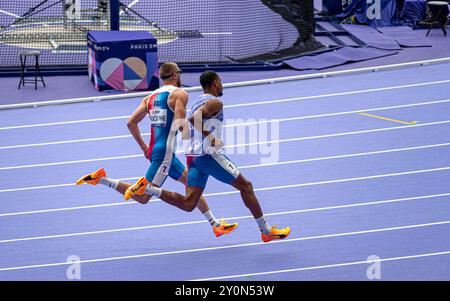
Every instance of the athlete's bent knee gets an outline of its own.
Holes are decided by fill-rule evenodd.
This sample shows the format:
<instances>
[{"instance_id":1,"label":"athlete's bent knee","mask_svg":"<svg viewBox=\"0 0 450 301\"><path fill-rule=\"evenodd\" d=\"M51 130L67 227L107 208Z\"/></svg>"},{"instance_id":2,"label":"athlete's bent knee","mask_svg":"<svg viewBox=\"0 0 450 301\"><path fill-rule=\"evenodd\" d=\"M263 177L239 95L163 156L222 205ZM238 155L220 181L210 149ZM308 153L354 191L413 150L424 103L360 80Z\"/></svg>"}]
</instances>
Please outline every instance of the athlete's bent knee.
<instances>
[{"instance_id":1,"label":"athlete's bent knee","mask_svg":"<svg viewBox=\"0 0 450 301\"><path fill-rule=\"evenodd\" d=\"M245 180L242 184L241 192L244 193L252 193L253 191L253 186L252 182L251 182L247 180Z\"/></svg>"},{"instance_id":2,"label":"athlete's bent knee","mask_svg":"<svg viewBox=\"0 0 450 301\"><path fill-rule=\"evenodd\" d=\"M184 209L184 210L188 212L192 212L196 207L195 204L190 203L186 203Z\"/></svg>"},{"instance_id":3,"label":"athlete's bent knee","mask_svg":"<svg viewBox=\"0 0 450 301\"><path fill-rule=\"evenodd\" d=\"M193 195L190 195L186 198L185 203L185 210L189 212L192 212L197 206L197 205L199 198Z\"/></svg>"}]
</instances>

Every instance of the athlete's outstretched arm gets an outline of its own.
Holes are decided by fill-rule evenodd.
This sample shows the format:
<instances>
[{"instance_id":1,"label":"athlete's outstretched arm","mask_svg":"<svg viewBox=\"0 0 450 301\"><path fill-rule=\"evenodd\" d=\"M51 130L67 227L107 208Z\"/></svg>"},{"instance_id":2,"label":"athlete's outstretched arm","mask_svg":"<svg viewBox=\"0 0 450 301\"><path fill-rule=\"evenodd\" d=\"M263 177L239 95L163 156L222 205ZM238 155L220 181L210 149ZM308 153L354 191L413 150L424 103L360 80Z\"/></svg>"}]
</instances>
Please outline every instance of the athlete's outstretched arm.
<instances>
[{"instance_id":1,"label":"athlete's outstretched arm","mask_svg":"<svg viewBox=\"0 0 450 301\"><path fill-rule=\"evenodd\" d=\"M138 126L138 123L142 121L142 119L146 116L147 112L147 104L145 98L144 98L141 103L130 117L127 123L127 126L133 137L144 153L144 154L147 158L148 154L148 147L141 135L140 130Z\"/></svg>"}]
</instances>

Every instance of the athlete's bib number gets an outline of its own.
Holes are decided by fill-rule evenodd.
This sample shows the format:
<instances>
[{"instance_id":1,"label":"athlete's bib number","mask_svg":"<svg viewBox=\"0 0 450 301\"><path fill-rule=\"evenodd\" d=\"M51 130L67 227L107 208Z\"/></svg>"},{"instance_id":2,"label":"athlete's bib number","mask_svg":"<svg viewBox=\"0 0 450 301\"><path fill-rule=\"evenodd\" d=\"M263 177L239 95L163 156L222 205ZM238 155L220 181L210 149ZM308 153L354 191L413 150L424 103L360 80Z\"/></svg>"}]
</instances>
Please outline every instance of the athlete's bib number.
<instances>
[{"instance_id":1,"label":"athlete's bib number","mask_svg":"<svg viewBox=\"0 0 450 301\"><path fill-rule=\"evenodd\" d=\"M168 175L169 169L167 166L162 166L162 174L167 175Z\"/></svg>"},{"instance_id":2,"label":"athlete's bib number","mask_svg":"<svg viewBox=\"0 0 450 301\"><path fill-rule=\"evenodd\" d=\"M228 163L226 167L227 169L230 173L234 173L236 169L236 168L233 164L229 163Z\"/></svg>"},{"instance_id":3,"label":"athlete's bib number","mask_svg":"<svg viewBox=\"0 0 450 301\"><path fill-rule=\"evenodd\" d=\"M165 109L151 109L149 113L150 117L150 121L152 126L160 127L164 127L166 126L167 118L167 110Z\"/></svg>"}]
</instances>

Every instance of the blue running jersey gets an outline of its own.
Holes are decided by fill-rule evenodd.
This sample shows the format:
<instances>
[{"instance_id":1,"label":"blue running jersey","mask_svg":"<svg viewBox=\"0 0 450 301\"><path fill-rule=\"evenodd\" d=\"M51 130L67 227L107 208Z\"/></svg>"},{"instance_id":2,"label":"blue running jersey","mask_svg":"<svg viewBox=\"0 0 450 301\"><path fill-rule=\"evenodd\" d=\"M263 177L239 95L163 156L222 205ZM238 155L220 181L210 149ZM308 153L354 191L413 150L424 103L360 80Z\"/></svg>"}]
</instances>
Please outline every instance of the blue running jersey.
<instances>
[{"instance_id":1,"label":"blue running jersey","mask_svg":"<svg viewBox=\"0 0 450 301\"><path fill-rule=\"evenodd\" d=\"M160 186L163 184L167 176L173 177L177 181L181 176L185 167L175 156L176 146L176 137L178 130L172 130L172 124L174 117L174 113L168 103L170 95L178 88L171 85L165 85L154 91L149 97L147 103L147 110L150 118L151 128L151 135L149 147L149 152L148 156L151 163L146 175L147 180L155 185Z\"/></svg>"},{"instance_id":2,"label":"blue running jersey","mask_svg":"<svg viewBox=\"0 0 450 301\"><path fill-rule=\"evenodd\" d=\"M155 91L150 97L147 104L147 110L150 118L151 130L151 138L149 148L149 154L158 153L164 156L165 152L170 150L175 151L175 138L178 131L171 131L174 114L173 110L169 106L168 101L170 94L178 88L171 85L165 85Z\"/></svg>"}]
</instances>

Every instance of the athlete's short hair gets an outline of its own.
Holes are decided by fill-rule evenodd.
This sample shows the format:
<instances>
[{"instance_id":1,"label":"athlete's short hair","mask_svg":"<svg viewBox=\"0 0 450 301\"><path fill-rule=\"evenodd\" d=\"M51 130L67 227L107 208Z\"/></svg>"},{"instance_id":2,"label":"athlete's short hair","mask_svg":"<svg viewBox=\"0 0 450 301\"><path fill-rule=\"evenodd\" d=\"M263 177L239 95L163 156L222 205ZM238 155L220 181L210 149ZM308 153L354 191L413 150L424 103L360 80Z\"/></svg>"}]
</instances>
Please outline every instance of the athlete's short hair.
<instances>
[{"instance_id":1,"label":"athlete's short hair","mask_svg":"<svg viewBox=\"0 0 450 301\"><path fill-rule=\"evenodd\" d=\"M205 70L200 76L200 83L202 87L203 88L207 88L211 87L214 81L219 78L218 74L215 72L211 70Z\"/></svg>"},{"instance_id":2,"label":"athlete's short hair","mask_svg":"<svg viewBox=\"0 0 450 301\"><path fill-rule=\"evenodd\" d=\"M169 78L170 77L176 72L179 70L178 66L176 63L172 62L164 62L160 67L159 72L160 78L164 80Z\"/></svg>"}]
</instances>

